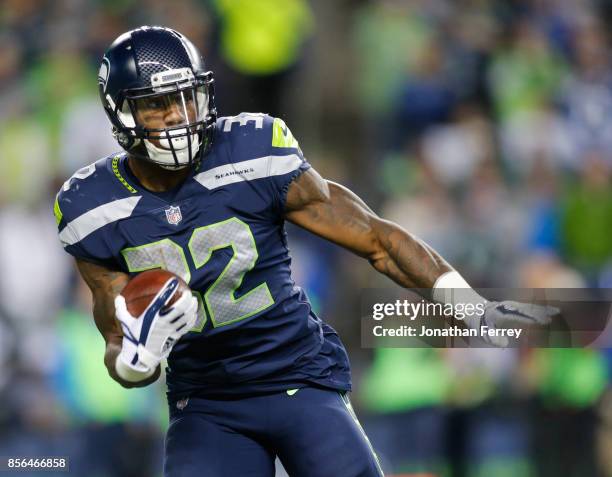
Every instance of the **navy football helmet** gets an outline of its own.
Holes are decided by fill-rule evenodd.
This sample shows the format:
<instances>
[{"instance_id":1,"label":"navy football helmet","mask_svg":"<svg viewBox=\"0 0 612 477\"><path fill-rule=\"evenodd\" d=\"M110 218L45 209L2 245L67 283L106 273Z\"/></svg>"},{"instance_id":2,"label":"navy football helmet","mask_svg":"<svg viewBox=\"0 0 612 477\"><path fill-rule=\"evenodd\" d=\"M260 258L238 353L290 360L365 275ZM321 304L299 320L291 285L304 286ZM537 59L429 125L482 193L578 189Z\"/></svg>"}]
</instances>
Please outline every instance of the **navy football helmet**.
<instances>
[{"instance_id":1,"label":"navy football helmet","mask_svg":"<svg viewBox=\"0 0 612 477\"><path fill-rule=\"evenodd\" d=\"M113 42L103 57L98 76L100 98L112 125L113 134L122 148L133 156L153 162L167 169L179 169L193 164L211 149L216 119L213 73L205 68L204 62L197 48L183 35L169 28L144 26L122 34Z\"/></svg>"}]
</instances>

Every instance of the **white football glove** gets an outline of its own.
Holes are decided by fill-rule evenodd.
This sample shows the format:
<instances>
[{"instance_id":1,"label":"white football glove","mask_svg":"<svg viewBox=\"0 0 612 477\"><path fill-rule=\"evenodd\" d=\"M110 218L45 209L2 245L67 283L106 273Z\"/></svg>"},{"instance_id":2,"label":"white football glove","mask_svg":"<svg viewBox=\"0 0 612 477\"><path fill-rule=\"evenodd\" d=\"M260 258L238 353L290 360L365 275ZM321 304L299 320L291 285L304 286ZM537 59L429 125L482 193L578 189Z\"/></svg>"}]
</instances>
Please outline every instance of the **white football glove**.
<instances>
[{"instance_id":1,"label":"white football glove","mask_svg":"<svg viewBox=\"0 0 612 477\"><path fill-rule=\"evenodd\" d=\"M549 324L554 316L559 314L560 310L555 307L538 305L513 301L487 301L474 290L457 271L452 270L439 276L433 288L433 297L436 302L453 304L455 306L459 304L473 304L476 309L484 304L484 312L474 315L466 316L464 322L468 328L476 330L477 334L486 344L498 347L507 347L509 343L508 336L491 336L485 333L481 333L481 326L486 326L492 329L509 328L513 326L545 325Z\"/></svg>"},{"instance_id":2,"label":"white football glove","mask_svg":"<svg viewBox=\"0 0 612 477\"><path fill-rule=\"evenodd\" d=\"M116 316L121 324L124 335L119 359L135 371L142 372L153 371L161 361L169 355L174 344L196 324L198 303L192 292L184 292L176 302L169 306L166 304L171 300L179 286L178 278L173 278L167 281L142 314L138 317L134 317L128 312L124 296L118 295L115 299L115 306Z\"/></svg>"},{"instance_id":3,"label":"white football glove","mask_svg":"<svg viewBox=\"0 0 612 477\"><path fill-rule=\"evenodd\" d=\"M522 327L532 325L538 325L543 326L549 324L554 316L559 314L560 310L556 307L517 302L515 301L504 301L500 302L487 302L485 306L484 313L480 320L473 320L467 323L470 328L477 328L480 332L480 326L487 326L491 329L508 328L515 326ZM509 343L508 337L504 336L490 336L486 334L479 335L487 344L498 347L507 347Z\"/></svg>"}]
</instances>

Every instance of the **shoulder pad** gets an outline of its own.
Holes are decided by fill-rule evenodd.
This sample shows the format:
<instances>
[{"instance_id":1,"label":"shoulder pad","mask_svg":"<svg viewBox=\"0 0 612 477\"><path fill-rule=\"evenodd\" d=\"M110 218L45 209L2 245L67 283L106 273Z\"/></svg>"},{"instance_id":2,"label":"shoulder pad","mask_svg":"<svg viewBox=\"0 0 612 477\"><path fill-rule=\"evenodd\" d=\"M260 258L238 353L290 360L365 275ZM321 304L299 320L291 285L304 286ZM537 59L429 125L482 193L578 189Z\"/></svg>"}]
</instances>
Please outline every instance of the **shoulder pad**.
<instances>
[{"instance_id":1,"label":"shoulder pad","mask_svg":"<svg viewBox=\"0 0 612 477\"><path fill-rule=\"evenodd\" d=\"M118 174L113 173L114 167L121 156L113 155L101 159L80 169L65 181L57 195L54 205L54 213L58 227L61 231L69 223L96 209L100 209L105 205L117 204L121 199L126 199L130 197L138 197L135 190Z\"/></svg>"},{"instance_id":2,"label":"shoulder pad","mask_svg":"<svg viewBox=\"0 0 612 477\"><path fill-rule=\"evenodd\" d=\"M235 157L243 158L252 157L259 157L271 155L297 154L302 155L298 142L282 119L273 117L262 113L242 113L236 116L219 118L217 126L220 136L220 141L229 145Z\"/></svg>"},{"instance_id":3,"label":"shoulder pad","mask_svg":"<svg viewBox=\"0 0 612 477\"><path fill-rule=\"evenodd\" d=\"M225 133L234 132L256 131L258 130L263 131L265 126L269 125L273 119L268 115L264 113L248 113L244 112L234 116L230 116L222 117L217 120L217 126L220 131Z\"/></svg>"}]
</instances>

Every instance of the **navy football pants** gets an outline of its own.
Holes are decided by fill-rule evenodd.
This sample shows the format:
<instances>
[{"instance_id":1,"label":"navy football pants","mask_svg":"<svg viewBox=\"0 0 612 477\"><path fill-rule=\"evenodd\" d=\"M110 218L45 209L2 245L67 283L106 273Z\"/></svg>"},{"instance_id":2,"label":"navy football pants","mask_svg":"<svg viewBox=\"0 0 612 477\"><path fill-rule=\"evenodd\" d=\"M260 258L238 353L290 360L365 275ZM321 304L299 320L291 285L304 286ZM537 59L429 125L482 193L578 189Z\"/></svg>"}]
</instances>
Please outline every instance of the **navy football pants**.
<instances>
[{"instance_id":1,"label":"navy football pants","mask_svg":"<svg viewBox=\"0 0 612 477\"><path fill-rule=\"evenodd\" d=\"M170 410L170 426L167 433L164 468L164 477L274 477L274 461L277 454L290 477L380 477L382 472L368 440L357 420L347 398L336 391L313 388L303 388L290 395L286 392L233 400L218 400L191 398L186 402L172 403Z\"/></svg>"}]
</instances>

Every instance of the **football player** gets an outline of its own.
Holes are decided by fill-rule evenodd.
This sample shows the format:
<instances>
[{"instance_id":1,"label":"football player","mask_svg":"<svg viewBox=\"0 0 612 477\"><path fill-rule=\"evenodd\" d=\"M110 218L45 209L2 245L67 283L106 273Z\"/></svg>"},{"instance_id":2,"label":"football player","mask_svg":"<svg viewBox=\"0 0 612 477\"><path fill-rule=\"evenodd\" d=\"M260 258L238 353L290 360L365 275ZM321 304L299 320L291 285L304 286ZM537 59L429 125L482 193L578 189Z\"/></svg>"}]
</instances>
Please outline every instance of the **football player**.
<instances>
[{"instance_id":1,"label":"football player","mask_svg":"<svg viewBox=\"0 0 612 477\"><path fill-rule=\"evenodd\" d=\"M168 358L166 372L171 420L166 439L164 470L166 477L274 475L274 460L277 455L291 476L380 476L383 471L354 413L348 397L351 383L348 356L336 332L313 312L305 292L292 282L284 221L290 221L367 259L374 268L404 287L433 289L431 299L446 303L454 297L445 290L464 288L463 300L485 301L431 248L395 224L380 218L349 189L321 177L306 161L295 138L282 120L259 113L217 118L213 77L194 45L180 33L164 27L141 27L119 36L104 55L99 72L99 93L114 135L124 151L98 161L76 172L61 188L54 206L62 246L76 258L78 269L93 293L95 323L106 341L105 363L111 377L125 387L147 386L159 377L161 360ZM167 269L185 280L194 292L166 307L177 282L170 279L140 317L131 316L120 293L131 275L154 268ZM543 322L547 313L523 305L488 302L483 319L490 328L513 322ZM466 325L479 326L480 318Z\"/></svg>"}]
</instances>

